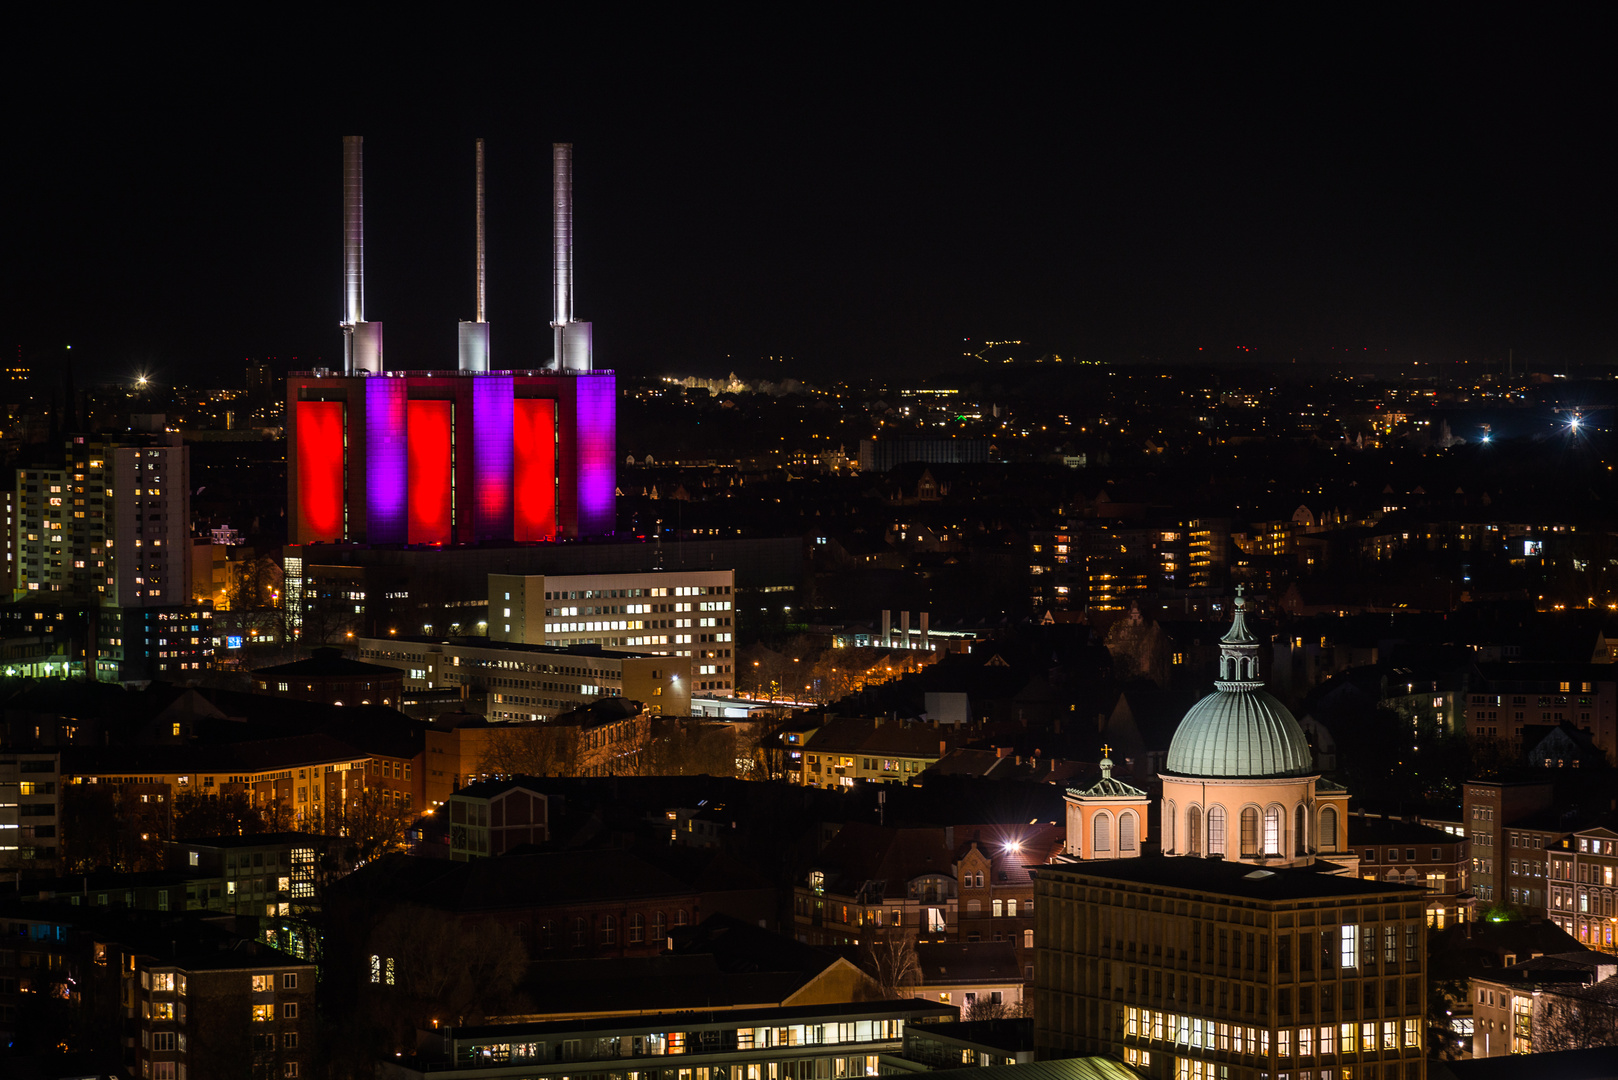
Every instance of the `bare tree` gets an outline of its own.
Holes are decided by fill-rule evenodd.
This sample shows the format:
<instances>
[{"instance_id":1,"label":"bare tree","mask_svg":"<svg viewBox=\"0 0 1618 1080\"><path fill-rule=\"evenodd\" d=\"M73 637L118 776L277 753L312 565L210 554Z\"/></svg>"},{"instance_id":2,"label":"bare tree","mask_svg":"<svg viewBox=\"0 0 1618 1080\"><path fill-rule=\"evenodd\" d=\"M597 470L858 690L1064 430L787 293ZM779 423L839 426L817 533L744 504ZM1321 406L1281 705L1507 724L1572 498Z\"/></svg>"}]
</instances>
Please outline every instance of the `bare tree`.
<instances>
[{"instance_id":1,"label":"bare tree","mask_svg":"<svg viewBox=\"0 0 1618 1080\"><path fill-rule=\"evenodd\" d=\"M970 1005L962 1018L968 1021L976 1021L1005 1019L1011 1016L1011 1009L1002 1001L995 1001L983 998L978 998Z\"/></svg>"},{"instance_id":2,"label":"bare tree","mask_svg":"<svg viewBox=\"0 0 1618 1080\"><path fill-rule=\"evenodd\" d=\"M174 799L173 830L175 838L196 838L252 835L274 829L273 818L263 810L254 808L248 796L242 792L213 795L193 790L181 791Z\"/></svg>"},{"instance_id":3,"label":"bare tree","mask_svg":"<svg viewBox=\"0 0 1618 1080\"><path fill-rule=\"evenodd\" d=\"M1577 1049L1618 1045L1618 976L1586 988L1540 994L1539 1014L1535 1019L1534 1048L1535 1052Z\"/></svg>"},{"instance_id":4,"label":"bare tree","mask_svg":"<svg viewBox=\"0 0 1618 1080\"><path fill-rule=\"evenodd\" d=\"M900 998L907 988L920 983L920 970L914 939L901 928L868 926L862 931L859 941L859 965L879 986L885 999Z\"/></svg>"},{"instance_id":5,"label":"bare tree","mask_svg":"<svg viewBox=\"0 0 1618 1080\"><path fill-rule=\"evenodd\" d=\"M348 865L357 866L386 853L403 850L408 829L415 818L415 812L399 803L388 789L369 785L362 790L349 792L346 798L329 800L322 810L314 810L302 822L302 831L333 835L344 838Z\"/></svg>"},{"instance_id":6,"label":"bare tree","mask_svg":"<svg viewBox=\"0 0 1618 1080\"><path fill-rule=\"evenodd\" d=\"M642 757L644 775L667 776L736 776L739 749L735 731L730 725L693 718L654 718L649 725L646 752Z\"/></svg>"},{"instance_id":7,"label":"bare tree","mask_svg":"<svg viewBox=\"0 0 1618 1080\"><path fill-rule=\"evenodd\" d=\"M539 722L510 723L491 734L478 767L480 772L493 775L573 776L578 773L580 757L579 732L577 727Z\"/></svg>"},{"instance_id":8,"label":"bare tree","mask_svg":"<svg viewBox=\"0 0 1618 1080\"><path fill-rule=\"evenodd\" d=\"M407 1045L414 1030L431 1027L434 1020L448 1024L475 1023L490 1014L510 1010L518 982L528 969L526 945L511 928L492 920L464 920L441 911L415 905L401 905L385 916L372 935L365 978L375 1016Z\"/></svg>"}]
</instances>

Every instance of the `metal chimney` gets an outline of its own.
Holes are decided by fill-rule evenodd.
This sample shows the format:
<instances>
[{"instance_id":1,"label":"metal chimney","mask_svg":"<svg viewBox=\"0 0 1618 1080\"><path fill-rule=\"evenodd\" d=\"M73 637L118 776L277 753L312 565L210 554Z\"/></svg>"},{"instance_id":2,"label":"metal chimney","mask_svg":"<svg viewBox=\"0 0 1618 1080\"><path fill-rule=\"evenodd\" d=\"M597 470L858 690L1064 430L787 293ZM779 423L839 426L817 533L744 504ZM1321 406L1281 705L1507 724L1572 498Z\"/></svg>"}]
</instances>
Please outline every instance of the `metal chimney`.
<instances>
[{"instance_id":1,"label":"metal chimney","mask_svg":"<svg viewBox=\"0 0 1618 1080\"><path fill-rule=\"evenodd\" d=\"M560 370L589 371L592 367L592 328L590 323L574 321L573 291L572 144L553 143L553 297L554 365Z\"/></svg>"},{"instance_id":2,"label":"metal chimney","mask_svg":"<svg viewBox=\"0 0 1618 1080\"><path fill-rule=\"evenodd\" d=\"M345 310L344 325L351 326L364 320L363 239L363 136L347 136L343 138L344 162L344 270Z\"/></svg>"},{"instance_id":3,"label":"metal chimney","mask_svg":"<svg viewBox=\"0 0 1618 1080\"><path fill-rule=\"evenodd\" d=\"M471 322L462 321L459 325L459 370L469 372L487 372L489 368L489 325L486 319L485 294L485 212L484 189L484 141L479 138L476 142L476 203L475 320Z\"/></svg>"},{"instance_id":4,"label":"metal chimney","mask_svg":"<svg viewBox=\"0 0 1618 1080\"><path fill-rule=\"evenodd\" d=\"M484 186L484 142L481 138L476 140L475 154L476 160L476 323L486 323L485 308L485 209Z\"/></svg>"},{"instance_id":5,"label":"metal chimney","mask_svg":"<svg viewBox=\"0 0 1618 1080\"><path fill-rule=\"evenodd\" d=\"M344 319L341 325L344 333L344 374L382 371L382 323L366 323L364 313L363 136L344 136L343 140L344 152Z\"/></svg>"}]
</instances>

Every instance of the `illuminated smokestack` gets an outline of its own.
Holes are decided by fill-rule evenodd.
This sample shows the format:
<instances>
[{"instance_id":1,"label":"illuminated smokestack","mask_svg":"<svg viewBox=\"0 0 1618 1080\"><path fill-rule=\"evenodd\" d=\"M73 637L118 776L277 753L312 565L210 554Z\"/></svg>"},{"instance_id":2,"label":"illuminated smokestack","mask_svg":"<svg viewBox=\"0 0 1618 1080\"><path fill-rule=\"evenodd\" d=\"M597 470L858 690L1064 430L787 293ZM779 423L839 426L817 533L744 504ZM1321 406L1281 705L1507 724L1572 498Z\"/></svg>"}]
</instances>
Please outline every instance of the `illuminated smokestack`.
<instances>
[{"instance_id":1,"label":"illuminated smokestack","mask_svg":"<svg viewBox=\"0 0 1618 1080\"><path fill-rule=\"evenodd\" d=\"M592 368L592 325L587 322L576 322L573 317L573 291L572 144L553 144L553 294L554 366L561 370L588 371Z\"/></svg>"},{"instance_id":2,"label":"illuminated smokestack","mask_svg":"<svg viewBox=\"0 0 1618 1080\"><path fill-rule=\"evenodd\" d=\"M364 314L363 191L363 136L344 136L343 140L344 152L344 319L341 325L344 333L344 374L360 372L380 372L382 368L382 323L366 323Z\"/></svg>"},{"instance_id":3,"label":"illuminated smokestack","mask_svg":"<svg viewBox=\"0 0 1618 1080\"><path fill-rule=\"evenodd\" d=\"M479 138L476 142L476 201L475 320L471 322L462 321L459 325L459 370L469 372L487 372L489 368L489 325L486 319L485 294L485 212L484 189L484 141Z\"/></svg>"}]
</instances>

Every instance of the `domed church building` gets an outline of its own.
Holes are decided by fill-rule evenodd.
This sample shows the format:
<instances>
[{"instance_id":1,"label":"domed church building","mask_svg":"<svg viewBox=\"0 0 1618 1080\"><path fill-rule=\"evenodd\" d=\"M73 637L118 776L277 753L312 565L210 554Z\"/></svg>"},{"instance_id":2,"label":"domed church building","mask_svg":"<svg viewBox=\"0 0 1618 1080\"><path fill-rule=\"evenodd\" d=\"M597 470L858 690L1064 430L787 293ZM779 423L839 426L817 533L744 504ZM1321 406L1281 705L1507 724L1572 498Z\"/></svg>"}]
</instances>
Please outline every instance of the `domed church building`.
<instances>
[{"instance_id":1,"label":"domed church building","mask_svg":"<svg viewBox=\"0 0 1618 1080\"><path fill-rule=\"evenodd\" d=\"M1318 859L1337 864L1345 873L1357 872L1357 862L1347 846L1347 790L1319 776L1306 735L1288 709L1264 689L1259 653L1262 645L1246 624L1246 602L1238 587L1232 626L1221 639L1217 689L1188 710L1172 740L1162 777L1161 844L1164 855L1211 856L1267 867L1311 865Z\"/></svg>"}]
</instances>

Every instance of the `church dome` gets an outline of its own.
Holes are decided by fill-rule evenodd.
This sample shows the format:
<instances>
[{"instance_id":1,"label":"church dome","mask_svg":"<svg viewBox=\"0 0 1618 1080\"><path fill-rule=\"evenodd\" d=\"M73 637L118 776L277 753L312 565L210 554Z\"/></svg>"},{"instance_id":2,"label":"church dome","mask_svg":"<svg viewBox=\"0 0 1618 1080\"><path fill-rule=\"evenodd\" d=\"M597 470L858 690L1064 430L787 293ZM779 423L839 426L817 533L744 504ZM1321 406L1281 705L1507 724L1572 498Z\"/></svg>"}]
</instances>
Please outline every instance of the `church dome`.
<instances>
[{"instance_id":1,"label":"church dome","mask_svg":"<svg viewBox=\"0 0 1618 1080\"><path fill-rule=\"evenodd\" d=\"M1256 778L1312 775L1312 753L1303 731L1288 709L1268 692L1258 688L1238 690L1219 689L1194 705L1182 720L1172 740L1164 772L1181 776L1217 778Z\"/></svg>"},{"instance_id":2,"label":"church dome","mask_svg":"<svg viewBox=\"0 0 1618 1080\"><path fill-rule=\"evenodd\" d=\"M1163 773L1186 777L1252 779L1304 776L1313 774L1311 749L1298 722L1284 705L1265 690L1259 674L1258 653L1262 645L1245 624L1245 600L1238 587L1233 624L1221 640L1220 675L1215 692L1203 698L1186 713L1173 737Z\"/></svg>"}]
</instances>

